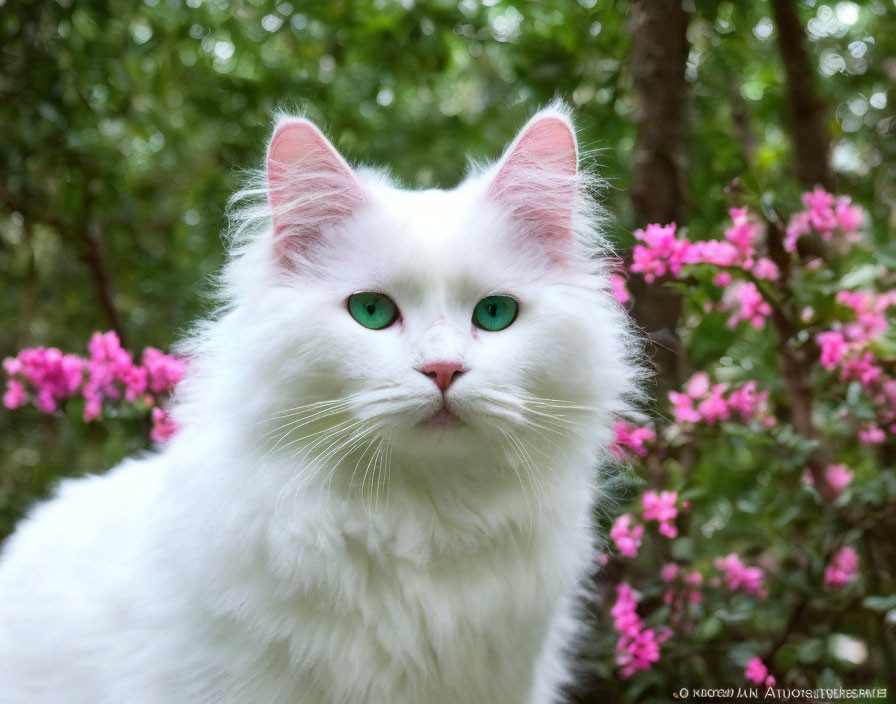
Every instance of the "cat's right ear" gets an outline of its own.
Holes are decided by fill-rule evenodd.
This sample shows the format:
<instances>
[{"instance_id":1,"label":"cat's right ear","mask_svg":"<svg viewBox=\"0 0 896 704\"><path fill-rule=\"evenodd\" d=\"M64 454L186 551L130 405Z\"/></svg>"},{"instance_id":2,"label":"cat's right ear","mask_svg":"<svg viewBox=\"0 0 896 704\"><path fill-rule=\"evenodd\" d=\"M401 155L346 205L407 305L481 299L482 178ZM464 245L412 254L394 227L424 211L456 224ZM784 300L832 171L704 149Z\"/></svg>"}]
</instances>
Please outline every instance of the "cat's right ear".
<instances>
[{"instance_id":1,"label":"cat's right ear","mask_svg":"<svg viewBox=\"0 0 896 704\"><path fill-rule=\"evenodd\" d=\"M284 256L291 252L307 250L308 245L319 239L325 227L337 225L362 207L366 200L365 192L351 168L314 124L303 118L285 118L278 121L268 149L266 161L268 195L271 212L275 247L279 255Z\"/></svg>"}]
</instances>

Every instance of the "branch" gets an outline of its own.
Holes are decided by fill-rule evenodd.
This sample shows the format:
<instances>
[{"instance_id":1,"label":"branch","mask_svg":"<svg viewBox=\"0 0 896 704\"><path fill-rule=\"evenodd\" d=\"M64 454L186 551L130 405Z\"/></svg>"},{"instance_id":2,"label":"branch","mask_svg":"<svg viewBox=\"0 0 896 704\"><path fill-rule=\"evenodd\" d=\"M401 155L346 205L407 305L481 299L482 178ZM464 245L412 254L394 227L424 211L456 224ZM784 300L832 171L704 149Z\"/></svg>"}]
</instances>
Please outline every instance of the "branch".
<instances>
[{"instance_id":1,"label":"branch","mask_svg":"<svg viewBox=\"0 0 896 704\"><path fill-rule=\"evenodd\" d=\"M820 437L812 419L813 395L808 377L817 359L817 350L812 343L794 346L798 330L792 320L786 316L780 306L773 306L771 320L779 336L778 356L783 378L790 398L789 411L790 420L797 432L807 439L818 441ZM780 220L766 220L766 242L770 256L782 272L778 282L779 289L785 292L789 290L790 272L790 257L784 248L784 229ZM827 482L825 476L825 469L830 462L829 454L820 442L807 458L807 465L813 478L816 488L823 498L830 503L837 495Z\"/></svg>"},{"instance_id":2,"label":"branch","mask_svg":"<svg viewBox=\"0 0 896 704\"><path fill-rule=\"evenodd\" d=\"M28 221L40 222L51 227L64 236L77 242L81 250L81 258L89 268L99 304L104 313L109 325L118 335L124 346L125 342L124 331L114 301L113 288L100 239L93 230L89 217L89 201L82 221L77 227L63 220L48 210L37 210L30 205L37 200L30 194L21 195L9 190L0 179L0 199L7 210L20 212Z\"/></svg>"}]
</instances>

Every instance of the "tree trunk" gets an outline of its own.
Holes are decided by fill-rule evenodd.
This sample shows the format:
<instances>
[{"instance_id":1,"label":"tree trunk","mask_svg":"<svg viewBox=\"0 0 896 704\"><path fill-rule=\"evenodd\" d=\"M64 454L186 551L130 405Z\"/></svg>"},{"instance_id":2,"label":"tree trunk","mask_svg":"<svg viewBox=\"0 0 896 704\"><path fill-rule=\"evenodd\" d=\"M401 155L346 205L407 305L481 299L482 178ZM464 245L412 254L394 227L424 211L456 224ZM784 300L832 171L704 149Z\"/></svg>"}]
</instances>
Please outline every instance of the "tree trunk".
<instances>
[{"instance_id":1,"label":"tree trunk","mask_svg":"<svg viewBox=\"0 0 896 704\"><path fill-rule=\"evenodd\" d=\"M686 178L687 156L687 86L685 75L688 46L686 35L688 16L680 0L633 0L630 10L629 25L633 38L631 61L635 92L637 133L635 145L631 192L636 226L643 227L650 223L684 223L690 205ZM633 298L632 317L649 335L652 345L648 352L658 370L652 396L664 396L667 391L680 385L681 354L679 341L675 331L682 307L681 297L660 283L648 284L639 276L633 276L629 282Z\"/></svg>"},{"instance_id":2,"label":"tree trunk","mask_svg":"<svg viewBox=\"0 0 896 704\"><path fill-rule=\"evenodd\" d=\"M787 78L787 94L790 111L795 173L805 187L822 186L829 191L835 190L835 180L829 163L831 138L828 126L828 110L816 92L813 81L814 75L805 46L806 35L793 0L770 0L779 34L778 42ZM795 430L804 437L819 441L820 435L813 421L813 396L808 376L817 356L817 349L810 344L795 345L796 329L780 315L774 314L773 320L781 340L778 356L790 403L789 414ZM831 501L837 496L825 479L824 470L833 458L821 441L806 461L817 489L826 500ZM779 222L768 222L767 241L770 253L783 273L778 286L785 289L789 283L790 256L783 251L784 226Z\"/></svg>"},{"instance_id":3,"label":"tree trunk","mask_svg":"<svg viewBox=\"0 0 896 704\"><path fill-rule=\"evenodd\" d=\"M812 67L805 47L806 34L792 0L770 0L779 34L778 43L787 78L787 93L795 154L795 168L798 179L809 188L819 183L830 192L836 188L829 162L831 137L828 125L828 112L824 103L815 92Z\"/></svg>"}]
</instances>

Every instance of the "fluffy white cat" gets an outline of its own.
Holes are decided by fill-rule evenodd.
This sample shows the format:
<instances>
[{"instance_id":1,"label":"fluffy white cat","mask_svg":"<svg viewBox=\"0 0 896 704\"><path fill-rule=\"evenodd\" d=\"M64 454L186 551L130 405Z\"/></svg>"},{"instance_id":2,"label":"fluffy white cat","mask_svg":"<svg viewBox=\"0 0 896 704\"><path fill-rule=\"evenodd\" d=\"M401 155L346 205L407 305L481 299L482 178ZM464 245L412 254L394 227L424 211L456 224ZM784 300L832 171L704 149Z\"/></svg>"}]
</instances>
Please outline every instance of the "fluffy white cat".
<instances>
[{"instance_id":1,"label":"fluffy white cat","mask_svg":"<svg viewBox=\"0 0 896 704\"><path fill-rule=\"evenodd\" d=\"M279 119L269 148L265 178L236 216L233 253L223 278L226 304L185 349L190 367L173 410L182 430L158 453L125 462L105 475L64 482L53 499L35 508L4 547L0 564L0 701L17 703L510 704L556 702L568 673L566 649L576 630L576 593L593 566L591 512L597 494L595 470L635 384L625 315L611 298L588 174L579 169L575 135L566 110L556 106L535 114L496 165L478 171L453 190L406 191L376 172L351 169L314 125L302 118Z\"/></svg>"}]
</instances>

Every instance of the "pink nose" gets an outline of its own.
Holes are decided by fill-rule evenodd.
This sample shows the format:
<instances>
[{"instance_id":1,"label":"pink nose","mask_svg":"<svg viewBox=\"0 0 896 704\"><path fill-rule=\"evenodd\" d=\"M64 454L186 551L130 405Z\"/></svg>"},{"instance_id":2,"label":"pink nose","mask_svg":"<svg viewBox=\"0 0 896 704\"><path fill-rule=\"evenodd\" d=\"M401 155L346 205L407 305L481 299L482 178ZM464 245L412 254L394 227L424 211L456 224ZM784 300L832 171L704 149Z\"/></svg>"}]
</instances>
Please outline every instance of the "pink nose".
<instances>
[{"instance_id":1,"label":"pink nose","mask_svg":"<svg viewBox=\"0 0 896 704\"><path fill-rule=\"evenodd\" d=\"M452 361L437 361L425 365L418 370L425 375L433 379L439 389L445 393L455 377L460 375L465 371L461 363Z\"/></svg>"}]
</instances>

